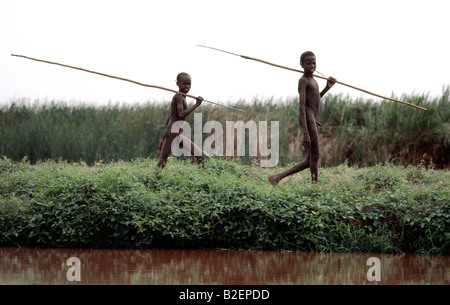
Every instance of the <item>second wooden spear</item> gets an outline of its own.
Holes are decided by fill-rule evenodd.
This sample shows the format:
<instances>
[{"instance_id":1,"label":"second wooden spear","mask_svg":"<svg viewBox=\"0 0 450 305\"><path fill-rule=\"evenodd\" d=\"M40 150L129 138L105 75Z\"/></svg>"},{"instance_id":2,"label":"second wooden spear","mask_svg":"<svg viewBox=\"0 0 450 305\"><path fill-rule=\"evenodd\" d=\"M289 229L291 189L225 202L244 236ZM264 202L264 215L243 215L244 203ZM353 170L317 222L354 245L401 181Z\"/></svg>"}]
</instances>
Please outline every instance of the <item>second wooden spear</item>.
<instances>
[{"instance_id":1,"label":"second wooden spear","mask_svg":"<svg viewBox=\"0 0 450 305\"><path fill-rule=\"evenodd\" d=\"M153 85L144 84L136 81L120 77L109 75L107 74L81 68L50 61L43 60L15 54L11 54L11 56L19 57L45 63L57 65L87 72L107 77L116 79L133 83L142 86L155 88L173 92L176 93L180 93L188 97L196 99L196 97L192 95L191 95L167 88L159 86ZM246 111L236 108L216 103L211 101L205 100L202 101L206 102L231 109L243 112L245 112Z\"/></svg>"},{"instance_id":2,"label":"second wooden spear","mask_svg":"<svg viewBox=\"0 0 450 305\"><path fill-rule=\"evenodd\" d=\"M196 45L198 46L211 49L229 54L241 57L245 59L253 60L280 68L286 69L291 71L303 73L304 71L287 67L276 64L259 59L243 55L241 55L230 52L215 48L202 45ZM354 89L355 89L374 96L384 99L400 103L417 108L422 110L427 111L427 109L413 104L398 100L382 96L368 91L348 84L338 81L335 82ZM316 75L313 76L326 80L327 78L322 76ZM316 71L317 72L321 74L320 72Z\"/></svg>"}]
</instances>

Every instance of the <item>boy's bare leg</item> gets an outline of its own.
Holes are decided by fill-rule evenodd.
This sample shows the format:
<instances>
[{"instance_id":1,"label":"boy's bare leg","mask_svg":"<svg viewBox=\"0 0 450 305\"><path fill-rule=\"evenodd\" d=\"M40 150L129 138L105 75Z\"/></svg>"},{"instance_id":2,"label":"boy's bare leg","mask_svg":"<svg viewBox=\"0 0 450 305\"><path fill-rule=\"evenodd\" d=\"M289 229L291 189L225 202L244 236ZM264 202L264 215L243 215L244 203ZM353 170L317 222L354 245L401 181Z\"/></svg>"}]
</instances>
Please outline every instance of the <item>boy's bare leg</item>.
<instances>
[{"instance_id":1,"label":"boy's bare leg","mask_svg":"<svg viewBox=\"0 0 450 305\"><path fill-rule=\"evenodd\" d=\"M320 154L319 149L319 142L318 131L316 123L314 118L310 118L312 119L308 120L308 125L311 144L310 142L310 160L311 178L313 182L317 182L318 180L318 163Z\"/></svg>"},{"instance_id":2,"label":"boy's bare leg","mask_svg":"<svg viewBox=\"0 0 450 305\"><path fill-rule=\"evenodd\" d=\"M157 167L162 168L164 168L167 161L168 157L170 153L170 145L167 145L167 141L165 141L162 147L161 151L157 165Z\"/></svg>"},{"instance_id":3,"label":"boy's bare leg","mask_svg":"<svg viewBox=\"0 0 450 305\"><path fill-rule=\"evenodd\" d=\"M311 177L313 182L317 182L318 176L319 145L317 124L314 115L312 111L307 111L307 117L308 131L310 138L310 146L305 160L295 165L287 170L283 172L269 177L269 181L272 185L276 185L283 179L288 176L301 171L309 167L311 168Z\"/></svg>"},{"instance_id":4,"label":"boy's bare leg","mask_svg":"<svg viewBox=\"0 0 450 305\"><path fill-rule=\"evenodd\" d=\"M171 153L171 146L175 136L165 136L163 140L163 144L161 150L159 158L157 165L157 167L161 168L161 169L165 167L166 163L168 158Z\"/></svg>"},{"instance_id":5,"label":"boy's bare leg","mask_svg":"<svg viewBox=\"0 0 450 305\"><path fill-rule=\"evenodd\" d=\"M310 165L310 152L308 151L307 155L305 160L299 163L298 163L285 171L275 175L269 176L268 179L271 184L275 186L276 185L283 179L291 175L301 171L309 167Z\"/></svg>"},{"instance_id":6,"label":"boy's bare leg","mask_svg":"<svg viewBox=\"0 0 450 305\"><path fill-rule=\"evenodd\" d=\"M319 146L316 140L316 143L312 142L311 145L310 167L311 171L311 178L313 182L317 182L318 180L318 170L319 150Z\"/></svg>"},{"instance_id":7,"label":"boy's bare leg","mask_svg":"<svg viewBox=\"0 0 450 305\"><path fill-rule=\"evenodd\" d=\"M182 139L182 143L189 143L189 149L188 149L191 155L194 156L195 159L197 159L197 164L202 164L202 167L204 170L205 166L204 164L205 156L202 150L193 142L188 139L188 138L181 134L180 136Z\"/></svg>"},{"instance_id":8,"label":"boy's bare leg","mask_svg":"<svg viewBox=\"0 0 450 305\"><path fill-rule=\"evenodd\" d=\"M192 147L191 150L193 154L197 159L197 164L201 164L203 169L205 168L205 164L204 163L205 159L205 155L203 151L194 143L192 143Z\"/></svg>"}]
</instances>

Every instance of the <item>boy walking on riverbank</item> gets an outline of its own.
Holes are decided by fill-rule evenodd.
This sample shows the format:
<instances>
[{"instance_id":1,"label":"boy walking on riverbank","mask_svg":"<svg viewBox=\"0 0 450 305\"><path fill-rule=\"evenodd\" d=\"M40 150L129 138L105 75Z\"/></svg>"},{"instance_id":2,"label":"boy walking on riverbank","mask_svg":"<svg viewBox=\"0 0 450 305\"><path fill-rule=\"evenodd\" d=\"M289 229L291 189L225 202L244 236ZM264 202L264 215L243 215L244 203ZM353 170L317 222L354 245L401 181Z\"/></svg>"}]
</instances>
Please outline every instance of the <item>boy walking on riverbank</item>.
<instances>
[{"instance_id":1,"label":"boy walking on riverbank","mask_svg":"<svg viewBox=\"0 0 450 305\"><path fill-rule=\"evenodd\" d=\"M183 132L172 132L172 127L175 122L184 121L189 114L202 104L203 98L199 96L196 99L196 104L189 108L187 107L186 96L181 93L187 94L191 87L191 76L187 73L183 72L178 74L176 82L180 93L176 93L173 98L170 107L169 116L167 120L162 139L159 148L161 151L157 165L160 168L164 168L168 158L172 151L172 144L176 137L180 137L182 139L181 143L183 143L183 148L191 153L191 155L197 157L197 163L201 163L204 169L204 152L188 138L181 134Z\"/></svg>"},{"instance_id":2,"label":"boy walking on riverbank","mask_svg":"<svg viewBox=\"0 0 450 305\"><path fill-rule=\"evenodd\" d=\"M318 177L319 143L317 124L316 120L320 107L320 98L335 84L336 80L332 77L328 78L326 87L320 92L316 80L312 77L316 67L316 58L313 52L307 51L302 54L300 58L300 63L304 70L304 75L300 78L298 87L299 97L299 123L303 130L303 147L307 152L306 159L283 172L275 175L269 176L268 180L272 185L276 185L283 179L288 176L301 171L310 167L312 181L317 183Z\"/></svg>"}]
</instances>

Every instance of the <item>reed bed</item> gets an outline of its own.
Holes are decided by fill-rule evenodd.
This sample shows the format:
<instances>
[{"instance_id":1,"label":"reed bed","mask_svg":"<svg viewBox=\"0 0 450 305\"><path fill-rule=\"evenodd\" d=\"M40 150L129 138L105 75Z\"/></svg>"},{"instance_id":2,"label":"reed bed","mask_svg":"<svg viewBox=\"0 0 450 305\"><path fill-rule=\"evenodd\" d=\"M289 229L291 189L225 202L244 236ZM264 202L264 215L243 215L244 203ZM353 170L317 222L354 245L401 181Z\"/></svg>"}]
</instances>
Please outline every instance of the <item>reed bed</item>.
<instances>
[{"instance_id":1,"label":"reed bed","mask_svg":"<svg viewBox=\"0 0 450 305\"><path fill-rule=\"evenodd\" d=\"M80 104L72 105L65 101L45 101L27 102L23 100L13 100L0 108L0 154L12 160L18 161L26 159L33 164L41 160L61 160L77 162L82 161L90 165L97 162L126 161L142 158L155 158L158 153L157 148L166 120L169 102L134 105L111 105L99 107ZM430 98L427 94L402 95L400 99L426 108L429 111L422 111L402 104L350 98L346 96L329 94L323 99L318 119L320 126L321 165L325 167L336 166L345 162L352 166L372 166L387 161L403 165L433 164L437 169L448 169L450 161L450 88L446 87L439 97ZM298 123L298 97L279 101L273 98L265 100L239 101L228 105L247 111L243 113L204 103L196 112L201 112L203 122L214 120L225 125L226 121L279 121L280 166L300 161L306 154L301 148L302 132ZM240 157L242 163L258 163L258 158ZM192 114L188 121L192 123ZM203 134L204 139L209 135Z\"/></svg>"}]
</instances>

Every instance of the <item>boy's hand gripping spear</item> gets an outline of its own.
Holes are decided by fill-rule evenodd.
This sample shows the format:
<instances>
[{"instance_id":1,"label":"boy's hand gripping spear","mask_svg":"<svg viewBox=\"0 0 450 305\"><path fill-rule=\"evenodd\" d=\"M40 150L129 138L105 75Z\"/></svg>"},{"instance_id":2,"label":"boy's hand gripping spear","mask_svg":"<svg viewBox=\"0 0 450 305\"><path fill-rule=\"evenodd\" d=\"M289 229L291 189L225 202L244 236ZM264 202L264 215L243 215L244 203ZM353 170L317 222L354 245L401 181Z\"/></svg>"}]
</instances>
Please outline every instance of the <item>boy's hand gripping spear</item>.
<instances>
[{"instance_id":1,"label":"boy's hand gripping spear","mask_svg":"<svg viewBox=\"0 0 450 305\"><path fill-rule=\"evenodd\" d=\"M270 65L280 68L281 68L293 71L303 73L304 71L291 68L283 66L262 60L243 55L241 55L230 52L215 48L202 45L196 45L198 46L211 49L222 52L241 57L245 59L247 59L261 62ZM348 84L338 81L335 82L354 89L355 89L374 96L384 99L400 103L420 109L425 111L428 109L413 104L398 100L382 96L368 91ZM316 77L327 80L329 78L327 78L323 76L313 75ZM316 71L317 72L321 74L320 72Z\"/></svg>"},{"instance_id":2,"label":"boy's hand gripping spear","mask_svg":"<svg viewBox=\"0 0 450 305\"><path fill-rule=\"evenodd\" d=\"M139 82L124 78L110 75L81 68L63 64L44 60L29 57L21 55L13 54L11 54L11 56L20 57L27 59L61 66L79 70L95 74L112 78L133 83L142 86L155 88L173 92L176 93L180 93L186 96L195 99L198 97L167 88L159 86L153 85L144 84ZM246 111L236 108L216 103L211 101L205 100L202 101L206 102L231 109L243 112L245 112Z\"/></svg>"}]
</instances>

